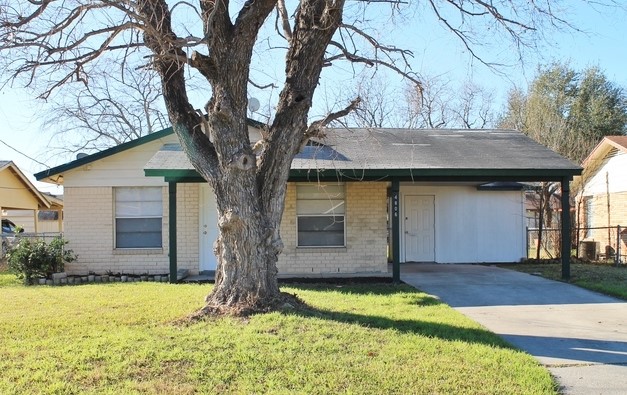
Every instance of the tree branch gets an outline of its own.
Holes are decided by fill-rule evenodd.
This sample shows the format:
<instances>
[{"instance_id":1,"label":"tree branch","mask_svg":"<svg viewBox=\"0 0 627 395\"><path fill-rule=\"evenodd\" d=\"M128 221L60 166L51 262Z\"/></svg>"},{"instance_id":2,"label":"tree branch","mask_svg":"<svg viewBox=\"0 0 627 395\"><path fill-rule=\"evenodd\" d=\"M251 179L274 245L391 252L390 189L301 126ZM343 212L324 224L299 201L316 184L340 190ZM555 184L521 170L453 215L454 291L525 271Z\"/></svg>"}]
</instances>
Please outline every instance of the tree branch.
<instances>
[{"instance_id":1,"label":"tree branch","mask_svg":"<svg viewBox=\"0 0 627 395\"><path fill-rule=\"evenodd\" d=\"M301 140L301 143L305 143L312 137L317 137L321 138L324 137L321 133L322 129L332 122L336 121L341 118L346 116L356 109L357 109L361 102L361 98L357 97L346 107L339 111L327 114L323 119L314 122L308 127Z\"/></svg>"}]
</instances>

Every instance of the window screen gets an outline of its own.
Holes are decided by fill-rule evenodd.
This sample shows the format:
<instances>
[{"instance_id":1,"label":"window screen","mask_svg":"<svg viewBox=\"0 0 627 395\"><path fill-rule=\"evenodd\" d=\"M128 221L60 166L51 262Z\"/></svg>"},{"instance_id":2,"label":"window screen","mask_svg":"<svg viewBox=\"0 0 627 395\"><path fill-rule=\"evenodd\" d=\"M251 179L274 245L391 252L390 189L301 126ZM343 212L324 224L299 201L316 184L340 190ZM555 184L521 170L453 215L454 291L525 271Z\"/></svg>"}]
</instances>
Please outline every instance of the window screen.
<instances>
[{"instance_id":1,"label":"window screen","mask_svg":"<svg viewBox=\"0 0 627 395\"><path fill-rule=\"evenodd\" d=\"M131 187L127 188L115 188L115 228L116 248L158 248L162 247L162 188L158 187Z\"/></svg>"},{"instance_id":2,"label":"window screen","mask_svg":"<svg viewBox=\"0 0 627 395\"><path fill-rule=\"evenodd\" d=\"M345 189L343 184L326 185L322 184L299 184L297 188L297 212L298 246L345 246Z\"/></svg>"}]
</instances>

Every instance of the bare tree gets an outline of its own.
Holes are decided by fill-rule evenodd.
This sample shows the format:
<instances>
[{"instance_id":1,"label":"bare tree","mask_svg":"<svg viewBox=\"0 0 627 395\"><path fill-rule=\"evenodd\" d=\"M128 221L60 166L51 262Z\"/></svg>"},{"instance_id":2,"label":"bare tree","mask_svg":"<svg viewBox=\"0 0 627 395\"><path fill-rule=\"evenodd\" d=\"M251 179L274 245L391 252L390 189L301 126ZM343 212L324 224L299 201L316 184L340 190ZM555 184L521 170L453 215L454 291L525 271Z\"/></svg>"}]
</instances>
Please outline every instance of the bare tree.
<instances>
[{"instance_id":1,"label":"bare tree","mask_svg":"<svg viewBox=\"0 0 627 395\"><path fill-rule=\"evenodd\" d=\"M361 100L360 104L354 111L338 122L343 125L363 127L422 128L460 128L467 129L493 127L496 118L496 114L493 107L493 93L487 89L469 80L459 84L443 77L431 77L423 74L420 78L421 82L419 86L412 84L406 84L404 89L396 88L384 78L375 75L361 78L356 85L356 90ZM406 100L399 100L402 96Z\"/></svg>"},{"instance_id":2,"label":"bare tree","mask_svg":"<svg viewBox=\"0 0 627 395\"><path fill-rule=\"evenodd\" d=\"M359 105L349 114L345 117L337 120L334 124L351 127L357 127L364 128L375 127L379 128L386 127L397 128L404 127L408 127L410 122L407 104L397 99L402 96L402 92L387 81L387 79L378 75L362 77L356 85L356 91L360 101Z\"/></svg>"},{"instance_id":3,"label":"bare tree","mask_svg":"<svg viewBox=\"0 0 627 395\"><path fill-rule=\"evenodd\" d=\"M62 152L93 152L124 143L165 128L169 125L161 97L161 88L158 75L150 70L142 71L131 69L122 65L124 72L120 74L107 72L98 78L91 78L91 82L82 86L65 86L49 101L47 118L51 128L56 129L51 142L52 148ZM110 69L116 70L121 66L112 65Z\"/></svg>"},{"instance_id":4,"label":"bare tree","mask_svg":"<svg viewBox=\"0 0 627 395\"><path fill-rule=\"evenodd\" d=\"M144 60L146 67L160 74L164 101L171 124L193 166L212 187L217 200L219 236L215 249L218 260L215 286L202 313L266 311L283 305L290 298L279 292L276 262L282 248L279 226L283 210L290 164L302 145L311 137L322 136L324 126L353 110L359 102L357 98L341 110L309 123L308 116L323 68L341 61L375 67L386 67L418 82L408 71L410 52L378 42L369 29L367 12L378 12L375 22L382 23L383 6L391 7L391 12L399 12L412 5L397 1L359 2L345 8L345 0L300 0L297 5L275 0L247 1L240 5L224 0L199 0L196 5L186 1L172 3L165 0L58 0L2 0L0 16L0 51L5 64L3 70L13 77L25 77L27 84L39 84L42 98L67 83L88 85L93 72L104 58L112 57L136 64ZM488 40L509 40L518 48L533 44L542 28L551 25L570 27L557 8L557 1L500 0L488 2L476 0L428 1L427 8L438 21L455 35L474 57L481 59L475 47L487 28L492 32ZM250 67L260 30L274 9L279 9L275 48L285 47L285 79L275 107L275 113L259 143L263 148L258 154L252 151L246 120ZM193 71L201 74L210 86L211 96L204 109L206 115L195 109L188 96L187 76Z\"/></svg>"},{"instance_id":5,"label":"bare tree","mask_svg":"<svg viewBox=\"0 0 627 395\"><path fill-rule=\"evenodd\" d=\"M409 123L412 127L429 128L460 128L467 129L492 127L496 118L493 106L493 92L469 80L460 85L454 84L451 80L440 76L430 77L422 76L422 84L419 89L409 86L406 90L406 99L409 104Z\"/></svg>"}]
</instances>

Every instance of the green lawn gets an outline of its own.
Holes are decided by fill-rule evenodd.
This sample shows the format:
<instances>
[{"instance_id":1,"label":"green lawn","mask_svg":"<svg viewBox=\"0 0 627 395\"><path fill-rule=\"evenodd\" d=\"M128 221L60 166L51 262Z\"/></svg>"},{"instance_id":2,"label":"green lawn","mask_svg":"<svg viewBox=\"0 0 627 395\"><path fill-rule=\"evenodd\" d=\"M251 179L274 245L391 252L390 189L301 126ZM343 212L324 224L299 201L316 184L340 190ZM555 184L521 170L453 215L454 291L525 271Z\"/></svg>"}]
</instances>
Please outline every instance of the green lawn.
<instances>
[{"instance_id":1,"label":"green lawn","mask_svg":"<svg viewBox=\"0 0 627 395\"><path fill-rule=\"evenodd\" d=\"M183 325L175 321L200 307L211 286L152 283L118 283L55 287L40 286L24 287L9 274L0 273L0 393L89 394L305 393L310 394L540 394L555 393L555 385L547 371L528 355L509 347L504 341L440 302L407 286L377 285L290 286L284 290L298 295L315 309L306 313L291 312L255 315L247 319L222 318Z\"/></svg>"},{"instance_id":2,"label":"green lawn","mask_svg":"<svg viewBox=\"0 0 627 395\"><path fill-rule=\"evenodd\" d=\"M627 300L627 265L622 265L617 267L610 263L571 263L571 277L568 282L585 288ZM509 264L500 266L510 269L524 272L537 274L550 279L561 281L561 264L556 262L549 262L538 264Z\"/></svg>"}]
</instances>

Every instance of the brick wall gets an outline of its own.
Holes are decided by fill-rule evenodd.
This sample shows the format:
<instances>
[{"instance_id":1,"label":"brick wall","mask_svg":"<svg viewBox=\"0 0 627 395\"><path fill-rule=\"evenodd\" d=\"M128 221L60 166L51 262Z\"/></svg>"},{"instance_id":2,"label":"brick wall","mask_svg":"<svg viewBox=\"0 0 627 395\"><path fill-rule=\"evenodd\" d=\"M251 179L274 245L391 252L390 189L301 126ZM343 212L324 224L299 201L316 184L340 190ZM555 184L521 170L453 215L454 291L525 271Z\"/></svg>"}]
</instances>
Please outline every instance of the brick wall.
<instances>
[{"instance_id":1,"label":"brick wall","mask_svg":"<svg viewBox=\"0 0 627 395\"><path fill-rule=\"evenodd\" d=\"M296 229L296 188L294 183L289 183L281 231L285 247L278 264L280 274L301 275L364 273L387 273L387 203L385 183L366 182L346 183L346 247L336 248L298 248ZM87 188L69 187L65 190L65 236L70 242L69 246L80 256L77 261L67 265L66 271L71 274L85 274L89 272L104 273L108 271L139 274L145 273L154 274L169 272L168 241L168 188L163 187L163 249L114 250L114 200L112 187L91 187ZM178 184L177 225L178 267L188 269L192 275L198 273L199 237L199 184Z\"/></svg>"},{"instance_id":2,"label":"brick wall","mask_svg":"<svg viewBox=\"0 0 627 395\"><path fill-rule=\"evenodd\" d=\"M69 242L68 247L74 250L78 257L76 261L66 265L66 271L70 274L87 274L90 270L102 275L108 271L135 274L147 273L152 274L167 273L169 265L167 249L168 245L168 218L164 215L162 238L163 248L158 249L114 250L114 192L112 187L65 187L64 192L65 218L65 237ZM168 206L167 188L163 188L163 211L167 214Z\"/></svg>"},{"instance_id":3,"label":"brick wall","mask_svg":"<svg viewBox=\"0 0 627 395\"><path fill-rule=\"evenodd\" d=\"M608 215L607 194L599 194L597 195L584 197L580 207L581 211L579 227L584 227L588 226L593 227L608 227ZM620 225L623 229L627 229L627 192L622 192L618 193L610 193L610 226L614 227ZM606 244L616 248L616 229L612 229L610 233L611 239L611 244L608 238L608 229L591 229L586 232L581 231L581 238L587 240L591 240L600 242L600 253L604 253ZM627 233L621 234L621 255L627 255ZM591 207L592 213L587 212Z\"/></svg>"},{"instance_id":4,"label":"brick wall","mask_svg":"<svg viewBox=\"0 0 627 395\"><path fill-rule=\"evenodd\" d=\"M291 182L288 186L286 201L281 228L281 235L284 245L284 252L280 255L278 264L279 274L310 275L322 274L327 275L353 273L387 273L387 187L385 183L367 182L346 183L346 247L336 248L309 248L297 247L296 210L296 185Z\"/></svg>"},{"instance_id":5,"label":"brick wall","mask_svg":"<svg viewBox=\"0 0 627 395\"><path fill-rule=\"evenodd\" d=\"M199 264L198 258L199 254L199 184L196 182L191 184L177 184L177 191L177 264L179 269L183 268L188 269L191 274L198 274Z\"/></svg>"}]
</instances>

